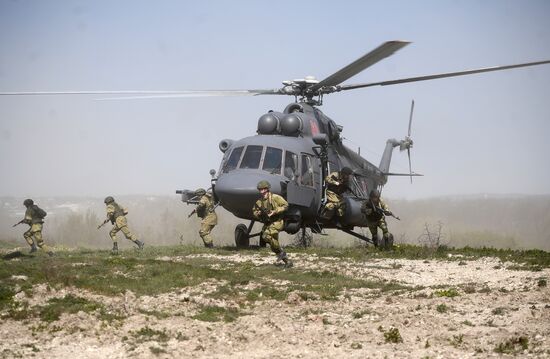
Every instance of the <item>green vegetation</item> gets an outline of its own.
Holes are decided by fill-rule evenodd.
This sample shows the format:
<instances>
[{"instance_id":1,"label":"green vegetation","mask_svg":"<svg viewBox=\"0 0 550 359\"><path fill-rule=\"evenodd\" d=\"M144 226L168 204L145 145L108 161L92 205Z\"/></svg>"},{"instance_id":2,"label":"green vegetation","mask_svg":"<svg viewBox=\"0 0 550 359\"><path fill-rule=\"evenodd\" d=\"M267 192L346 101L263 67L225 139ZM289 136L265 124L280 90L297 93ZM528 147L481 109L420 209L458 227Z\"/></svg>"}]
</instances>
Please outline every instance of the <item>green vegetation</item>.
<instances>
[{"instance_id":1,"label":"green vegetation","mask_svg":"<svg viewBox=\"0 0 550 359\"><path fill-rule=\"evenodd\" d=\"M436 308L437 312L441 313L445 313L449 311L449 307L445 304L438 304Z\"/></svg>"},{"instance_id":2,"label":"green vegetation","mask_svg":"<svg viewBox=\"0 0 550 359\"><path fill-rule=\"evenodd\" d=\"M504 342L497 345L494 350L495 352L503 354L514 354L520 351L528 349L529 339L525 336L520 336L518 337L514 337L509 339Z\"/></svg>"},{"instance_id":3,"label":"green vegetation","mask_svg":"<svg viewBox=\"0 0 550 359\"><path fill-rule=\"evenodd\" d=\"M67 313L74 314L80 311L87 312L92 312L103 307L98 303L96 303L83 298L77 297L69 294L62 298L53 298L49 300L47 305L43 307L39 310L39 316L43 321L50 322L58 320L63 313Z\"/></svg>"},{"instance_id":4,"label":"green vegetation","mask_svg":"<svg viewBox=\"0 0 550 359\"><path fill-rule=\"evenodd\" d=\"M440 297L453 297L458 296L460 295L458 291L454 288L450 288L448 289L435 291L434 295Z\"/></svg>"},{"instance_id":5,"label":"green vegetation","mask_svg":"<svg viewBox=\"0 0 550 359\"><path fill-rule=\"evenodd\" d=\"M225 322L232 322L236 320L242 313L238 309L232 308L227 308L215 306L204 306L199 312L199 313L193 316L193 319L210 322L224 321Z\"/></svg>"},{"instance_id":6,"label":"green vegetation","mask_svg":"<svg viewBox=\"0 0 550 359\"><path fill-rule=\"evenodd\" d=\"M386 344L387 343L399 343L403 342L403 340L398 329L392 326L389 330L384 332L384 336Z\"/></svg>"}]
</instances>

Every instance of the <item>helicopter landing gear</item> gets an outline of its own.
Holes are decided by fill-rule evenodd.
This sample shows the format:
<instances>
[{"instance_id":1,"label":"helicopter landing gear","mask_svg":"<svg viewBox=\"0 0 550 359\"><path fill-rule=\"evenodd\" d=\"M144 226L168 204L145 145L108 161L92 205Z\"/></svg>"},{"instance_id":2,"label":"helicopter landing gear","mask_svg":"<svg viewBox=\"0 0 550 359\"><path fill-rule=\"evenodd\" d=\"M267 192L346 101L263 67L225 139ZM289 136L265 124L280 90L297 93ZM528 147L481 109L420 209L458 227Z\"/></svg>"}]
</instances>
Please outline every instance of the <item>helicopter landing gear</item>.
<instances>
[{"instance_id":1,"label":"helicopter landing gear","mask_svg":"<svg viewBox=\"0 0 550 359\"><path fill-rule=\"evenodd\" d=\"M236 226L235 231L235 241L237 248L248 248L249 246L250 239L248 229L246 225L244 224L240 224Z\"/></svg>"},{"instance_id":2,"label":"helicopter landing gear","mask_svg":"<svg viewBox=\"0 0 550 359\"><path fill-rule=\"evenodd\" d=\"M313 233L312 231L308 231L307 232L306 227L302 227L302 228L301 232L295 235L294 240L294 244L298 246L306 248L311 246L311 245L313 238Z\"/></svg>"}]
</instances>

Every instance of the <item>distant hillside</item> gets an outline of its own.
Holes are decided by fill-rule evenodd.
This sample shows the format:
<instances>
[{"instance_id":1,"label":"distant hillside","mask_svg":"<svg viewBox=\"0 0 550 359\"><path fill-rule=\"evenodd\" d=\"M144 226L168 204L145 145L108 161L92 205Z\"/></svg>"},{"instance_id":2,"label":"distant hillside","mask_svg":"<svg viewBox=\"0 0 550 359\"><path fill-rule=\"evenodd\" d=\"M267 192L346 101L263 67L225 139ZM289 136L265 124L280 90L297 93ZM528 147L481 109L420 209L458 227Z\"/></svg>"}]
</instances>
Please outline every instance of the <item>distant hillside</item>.
<instances>
[{"instance_id":1,"label":"distant hillside","mask_svg":"<svg viewBox=\"0 0 550 359\"><path fill-rule=\"evenodd\" d=\"M489 246L499 248L537 248L550 251L550 196L514 196L477 196L436 198L420 200L387 200L394 213L401 217L401 222L388 217L389 227L398 242L420 243L427 226L433 235L441 225L441 243L453 246ZM181 203L178 196L118 196L117 201L129 209L128 217L130 228L149 244L167 245L181 243L193 243L198 245L202 243L198 236L199 220L195 217L187 218L193 207ZM97 230L97 226L105 217L105 206L102 198L74 197L55 197L51 198L36 198L36 202L48 212L44 233L47 241L55 245L106 248L112 244L108 234L110 226ZM24 224L12 229L12 225L20 220L24 213L23 198L0 197L0 240L16 241L24 246L22 234L28 227ZM222 209L218 209L219 226L214 229L215 243L225 245L233 244L233 233L235 225L243 222ZM329 236L315 236L315 245L355 245L359 241L339 232L328 230ZM121 236L119 242L124 248L130 245ZM283 242L292 241L292 236L283 236Z\"/></svg>"}]
</instances>

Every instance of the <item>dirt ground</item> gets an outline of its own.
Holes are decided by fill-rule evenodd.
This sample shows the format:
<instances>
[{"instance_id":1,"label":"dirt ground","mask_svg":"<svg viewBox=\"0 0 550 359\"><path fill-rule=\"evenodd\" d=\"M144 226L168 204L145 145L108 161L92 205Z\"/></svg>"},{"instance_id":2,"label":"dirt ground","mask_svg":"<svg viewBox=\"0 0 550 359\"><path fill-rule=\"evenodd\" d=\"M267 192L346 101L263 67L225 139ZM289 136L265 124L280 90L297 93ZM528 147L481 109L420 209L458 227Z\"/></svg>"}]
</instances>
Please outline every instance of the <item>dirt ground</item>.
<instances>
[{"instance_id":1,"label":"dirt ground","mask_svg":"<svg viewBox=\"0 0 550 359\"><path fill-rule=\"evenodd\" d=\"M153 297L137 297L130 291L118 297L103 296L72 288L54 292L41 285L33 287L33 296L17 293L17 300L33 306L41 304L53 297L62 297L69 293L102 303L113 311L125 313L125 319L111 322L103 321L92 313L63 314L59 320L46 325L36 318L22 321L3 320L0 325L0 357L75 358L243 358L423 358L550 357L550 292L545 282L550 276L550 268L535 272L515 269L513 263L504 263L496 258L462 261L377 259L362 262L305 254L293 255L295 269L337 272L348 277L399 283L416 289L391 291L364 288L348 290L335 301L304 297L295 292L289 293L285 300L256 301L232 322L209 322L192 318L203 305L213 305L225 308L239 307L239 303L205 296L227 282L212 280L192 288L185 288ZM237 254L225 256L194 254L219 260L214 266L230 266L241 261L251 261L256 265L272 265L274 258L255 254L243 256ZM135 336L139 330L151 330L152 335ZM167 261L179 261L184 257L161 257ZM283 289L286 283L272 283ZM21 274L17 279L23 282L27 279ZM285 270L274 266L272 270Z\"/></svg>"}]
</instances>

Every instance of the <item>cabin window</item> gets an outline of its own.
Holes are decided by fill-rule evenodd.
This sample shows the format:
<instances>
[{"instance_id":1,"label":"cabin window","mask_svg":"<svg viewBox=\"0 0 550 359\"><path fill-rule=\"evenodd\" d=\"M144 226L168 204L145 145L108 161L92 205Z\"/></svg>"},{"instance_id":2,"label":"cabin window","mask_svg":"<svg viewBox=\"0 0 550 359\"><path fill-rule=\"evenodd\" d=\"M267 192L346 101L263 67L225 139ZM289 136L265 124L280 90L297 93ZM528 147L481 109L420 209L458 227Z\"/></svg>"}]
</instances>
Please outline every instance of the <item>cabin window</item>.
<instances>
[{"instance_id":1,"label":"cabin window","mask_svg":"<svg viewBox=\"0 0 550 359\"><path fill-rule=\"evenodd\" d=\"M284 176L290 179L291 180L295 180L297 175L298 165L298 157L295 153L288 151L285 152Z\"/></svg>"},{"instance_id":2,"label":"cabin window","mask_svg":"<svg viewBox=\"0 0 550 359\"><path fill-rule=\"evenodd\" d=\"M313 172L312 161L311 156L304 154L302 154L301 173L301 181L302 185L307 186L313 186Z\"/></svg>"},{"instance_id":3,"label":"cabin window","mask_svg":"<svg viewBox=\"0 0 550 359\"><path fill-rule=\"evenodd\" d=\"M240 167L242 169L258 169L260 163L261 157L263 150L263 146L249 145L246 149L245 153L241 162Z\"/></svg>"},{"instance_id":4,"label":"cabin window","mask_svg":"<svg viewBox=\"0 0 550 359\"><path fill-rule=\"evenodd\" d=\"M234 149L228 159L223 168L223 173L227 173L235 169L237 166L241 157L242 152L244 147L241 146Z\"/></svg>"},{"instance_id":5,"label":"cabin window","mask_svg":"<svg viewBox=\"0 0 550 359\"><path fill-rule=\"evenodd\" d=\"M282 165L282 150L277 148L267 147L262 168L264 170L273 174L280 174Z\"/></svg>"}]
</instances>

